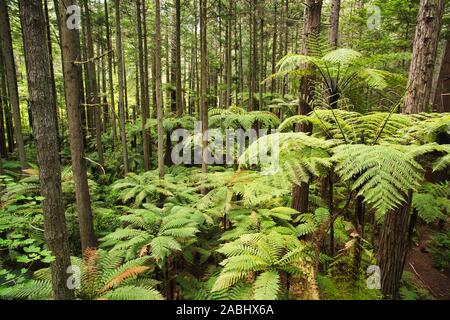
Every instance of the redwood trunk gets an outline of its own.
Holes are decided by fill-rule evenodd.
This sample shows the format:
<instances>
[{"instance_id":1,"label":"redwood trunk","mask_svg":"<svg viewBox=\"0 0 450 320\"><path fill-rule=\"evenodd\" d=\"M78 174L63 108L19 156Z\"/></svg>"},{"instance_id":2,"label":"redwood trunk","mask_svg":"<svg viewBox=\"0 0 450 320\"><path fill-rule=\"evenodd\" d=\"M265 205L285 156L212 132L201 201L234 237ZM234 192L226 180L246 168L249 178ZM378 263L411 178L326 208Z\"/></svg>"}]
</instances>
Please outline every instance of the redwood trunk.
<instances>
[{"instance_id":1,"label":"redwood trunk","mask_svg":"<svg viewBox=\"0 0 450 320\"><path fill-rule=\"evenodd\" d=\"M446 38L444 51L442 55L441 65L434 102L434 110L437 112L450 112L450 38Z\"/></svg>"},{"instance_id":2,"label":"redwood trunk","mask_svg":"<svg viewBox=\"0 0 450 320\"><path fill-rule=\"evenodd\" d=\"M409 114L424 112L429 111L430 100L432 81L440 30L441 26L444 4L444 0L421 0L417 23L413 50L413 54L409 74L409 79L407 87L407 92L405 98L405 112Z\"/></svg>"},{"instance_id":3,"label":"redwood trunk","mask_svg":"<svg viewBox=\"0 0 450 320\"><path fill-rule=\"evenodd\" d=\"M9 97L13 116L14 126L14 135L15 135L19 159L22 169L29 168L26 160L22 130L19 99L17 83L17 79L15 63L14 59L10 24L6 1L0 1L0 37L2 44L2 50L5 66Z\"/></svg>"},{"instance_id":4,"label":"redwood trunk","mask_svg":"<svg viewBox=\"0 0 450 320\"><path fill-rule=\"evenodd\" d=\"M378 251L378 263L381 270L381 286L383 295L387 298L394 299L399 299L400 282L402 275L408 247L408 233L412 192L410 192L409 198L407 203L397 210L388 212L385 217L383 228L381 233Z\"/></svg>"},{"instance_id":5,"label":"redwood trunk","mask_svg":"<svg viewBox=\"0 0 450 320\"><path fill-rule=\"evenodd\" d=\"M58 135L53 104L55 97L52 91L51 82L50 61L47 47L42 45L46 40L46 31L45 20L40 0L20 0L20 17L24 38L24 49L27 53L26 60L28 87L28 91L33 118L33 127L37 145L37 155L39 167L40 194L45 198L42 203L44 220L44 234L46 242L55 259L51 264L53 298L57 300L68 300L74 298L74 292L67 287L67 270L70 265L70 252L65 222L65 208L62 200L61 177L61 172L58 149Z\"/></svg>"},{"instance_id":6,"label":"redwood trunk","mask_svg":"<svg viewBox=\"0 0 450 320\"><path fill-rule=\"evenodd\" d=\"M76 199L79 223L81 243L83 254L86 249L96 247L97 242L94 230L89 189L87 178L86 162L84 156L84 150L83 133L81 123L81 110L80 105L83 99L82 88L82 71L80 66L74 63L80 56L80 35L77 29L71 30L67 28L66 23L68 16L65 8L77 4L77 0L63 0L59 2L60 22L61 22L60 35L62 47L62 53L64 64L64 81L67 109L70 148Z\"/></svg>"}]
</instances>

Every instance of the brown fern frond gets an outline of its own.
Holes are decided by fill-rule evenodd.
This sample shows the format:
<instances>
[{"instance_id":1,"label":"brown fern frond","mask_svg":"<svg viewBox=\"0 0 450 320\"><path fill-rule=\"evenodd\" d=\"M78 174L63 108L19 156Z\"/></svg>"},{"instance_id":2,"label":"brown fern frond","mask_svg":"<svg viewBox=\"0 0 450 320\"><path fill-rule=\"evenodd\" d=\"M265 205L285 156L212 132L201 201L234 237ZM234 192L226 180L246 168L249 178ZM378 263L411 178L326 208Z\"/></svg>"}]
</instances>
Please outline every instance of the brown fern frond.
<instances>
[{"instance_id":1,"label":"brown fern frond","mask_svg":"<svg viewBox=\"0 0 450 320\"><path fill-rule=\"evenodd\" d=\"M125 280L135 276L141 274L150 269L150 267L144 266L137 266L126 270L116 276L110 281L105 285L101 291L101 293L103 293L108 290L117 286Z\"/></svg>"}]
</instances>

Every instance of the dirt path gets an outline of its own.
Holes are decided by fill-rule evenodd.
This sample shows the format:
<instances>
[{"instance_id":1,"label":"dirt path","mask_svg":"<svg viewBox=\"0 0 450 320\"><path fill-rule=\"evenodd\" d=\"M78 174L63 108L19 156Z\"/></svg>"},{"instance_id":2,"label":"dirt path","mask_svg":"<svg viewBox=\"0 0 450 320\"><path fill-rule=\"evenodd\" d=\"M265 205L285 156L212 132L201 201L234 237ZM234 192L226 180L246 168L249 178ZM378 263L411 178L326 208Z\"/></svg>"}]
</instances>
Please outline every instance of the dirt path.
<instances>
[{"instance_id":1,"label":"dirt path","mask_svg":"<svg viewBox=\"0 0 450 320\"><path fill-rule=\"evenodd\" d=\"M405 270L413 273L420 282L424 284L424 287L428 289L431 295L440 300L450 300L450 271L442 272L433 267L431 254L426 252L427 243L433 236L436 232L427 228L419 227L420 241L419 245L412 248L409 253L406 262Z\"/></svg>"}]
</instances>

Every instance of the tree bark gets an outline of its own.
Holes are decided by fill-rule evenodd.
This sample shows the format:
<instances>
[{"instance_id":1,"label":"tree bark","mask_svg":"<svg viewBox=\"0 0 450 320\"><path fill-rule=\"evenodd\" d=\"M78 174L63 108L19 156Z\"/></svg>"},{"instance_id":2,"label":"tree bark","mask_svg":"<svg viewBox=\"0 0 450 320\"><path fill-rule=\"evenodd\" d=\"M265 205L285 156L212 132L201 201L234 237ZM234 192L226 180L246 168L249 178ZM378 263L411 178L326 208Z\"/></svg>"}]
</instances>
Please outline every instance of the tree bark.
<instances>
[{"instance_id":1,"label":"tree bark","mask_svg":"<svg viewBox=\"0 0 450 320\"><path fill-rule=\"evenodd\" d=\"M164 112L162 102L162 94L161 71L161 15L160 0L155 0L155 60L156 68L155 66L156 76L156 88L157 110L157 121L158 143L158 170L160 178L164 178L164 135L163 120Z\"/></svg>"},{"instance_id":2,"label":"tree bark","mask_svg":"<svg viewBox=\"0 0 450 320\"><path fill-rule=\"evenodd\" d=\"M116 49L118 77L118 81L119 99L118 104L119 108L119 126L122 149L123 162L124 172L125 176L129 171L128 160L127 137L126 139L125 122L124 97L124 70L122 52L121 23L120 4L120 0L114 0L115 6L115 14L116 36Z\"/></svg>"},{"instance_id":3,"label":"tree bark","mask_svg":"<svg viewBox=\"0 0 450 320\"><path fill-rule=\"evenodd\" d=\"M408 247L408 234L410 211L412 196L410 191L407 203L397 210L386 213L383 227L380 238L378 252L378 261L381 272L381 288L382 293L386 298L393 299L399 299L400 282L402 275Z\"/></svg>"},{"instance_id":4,"label":"tree bark","mask_svg":"<svg viewBox=\"0 0 450 320\"><path fill-rule=\"evenodd\" d=\"M321 27L322 0L307 0L305 4L304 14L303 43L302 53L308 56L309 50L307 44L311 38L319 35ZM307 101L311 101L313 98L313 92L312 88L314 84L314 78L311 76L306 76L302 78L300 88L300 94L298 114L303 115L307 115L312 111ZM304 182L299 186L295 184L293 188L292 205L293 208L303 213L308 212L309 192L309 183ZM300 125L296 127L296 131L307 132L312 132L312 125Z\"/></svg>"},{"instance_id":5,"label":"tree bark","mask_svg":"<svg viewBox=\"0 0 450 320\"><path fill-rule=\"evenodd\" d=\"M206 102L207 96L207 29L207 0L200 0L200 32L201 54L200 98L200 118L202 129L202 172L205 173L207 172L207 165L205 159L208 139L207 135L208 125L208 110Z\"/></svg>"},{"instance_id":6,"label":"tree bark","mask_svg":"<svg viewBox=\"0 0 450 320\"><path fill-rule=\"evenodd\" d=\"M88 0L83 0L84 7L84 11L86 23L86 34L87 56L87 60L91 60L87 64L87 80L86 78L88 84L86 90L87 91L88 103L92 105L93 111L97 151L99 164L104 167L104 159L102 139L102 131L101 110L97 79L96 76L96 68L94 59L94 48L92 36L91 16L89 8Z\"/></svg>"},{"instance_id":7,"label":"tree bark","mask_svg":"<svg viewBox=\"0 0 450 320\"><path fill-rule=\"evenodd\" d=\"M58 18L61 24L60 34L64 67L64 83L68 117L69 138L73 175L80 232L81 243L83 254L86 249L92 248L97 246L97 242L93 225L93 220L87 175L86 162L84 156L84 149L83 134L81 122L81 110L80 105L83 99L82 71L80 66L74 63L80 56L80 37L79 30L67 28L66 22L69 17L66 8L77 4L77 0L59 0L59 7L60 16Z\"/></svg>"},{"instance_id":8,"label":"tree bark","mask_svg":"<svg viewBox=\"0 0 450 320\"><path fill-rule=\"evenodd\" d=\"M40 168L39 176L41 195L46 198L42 202L44 221L44 233L46 242L55 259L51 264L53 298L57 300L68 300L74 298L74 292L67 287L67 268L71 265L70 256L61 186L61 171L58 151L58 136L53 105L54 97L51 86L50 62L47 47L42 45L46 40L46 33L45 20L41 0L19 0L20 16L24 38L24 49L27 53L26 59L28 90L33 117L33 124L37 147L38 164Z\"/></svg>"},{"instance_id":9,"label":"tree bark","mask_svg":"<svg viewBox=\"0 0 450 320\"><path fill-rule=\"evenodd\" d=\"M226 63L226 90L224 104L224 108L227 109L231 106L232 90L232 20L231 22L232 16L232 5L233 5L232 1L229 1L228 6L228 16L226 22L226 59L225 57Z\"/></svg>"},{"instance_id":10,"label":"tree bark","mask_svg":"<svg viewBox=\"0 0 450 320\"><path fill-rule=\"evenodd\" d=\"M113 71L114 73L113 66L113 57L111 39L111 32L110 27L109 16L108 1L104 1L105 20L106 28L106 33L107 49L109 53L108 56L108 73L109 87L110 103L110 107L112 119L112 149L115 150L115 144L117 137L117 119L115 105L114 84Z\"/></svg>"},{"instance_id":11,"label":"tree bark","mask_svg":"<svg viewBox=\"0 0 450 320\"><path fill-rule=\"evenodd\" d=\"M138 43L139 66L140 82L141 98L140 96L141 110L142 136L143 151L144 163L144 168L146 171L150 170L149 140L148 130L146 129L146 125L148 117L148 112L149 108L147 95L146 92L146 87L148 72L145 67L143 42L142 27L141 0L136 0L137 23Z\"/></svg>"},{"instance_id":12,"label":"tree bark","mask_svg":"<svg viewBox=\"0 0 450 320\"><path fill-rule=\"evenodd\" d=\"M425 112L429 110L433 73L435 62L440 29L441 27L444 4L444 0L421 0L417 23L413 49L413 54L409 73L409 77L404 105L404 109L407 114Z\"/></svg>"},{"instance_id":13,"label":"tree bark","mask_svg":"<svg viewBox=\"0 0 450 320\"><path fill-rule=\"evenodd\" d=\"M16 69L14 58L10 24L8 11L6 1L1 1L0 6L0 37L2 44L2 50L5 66L9 97L13 116L14 126L14 134L15 136L19 159L22 169L28 169L28 164L26 159L22 129L19 98L18 91Z\"/></svg>"},{"instance_id":14,"label":"tree bark","mask_svg":"<svg viewBox=\"0 0 450 320\"><path fill-rule=\"evenodd\" d=\"M176 109L175 109L177 117L181 116L184 111L182 95L182 86L181 63L181 7L180 0L174 0L175 8L175 24L174 41L173 45L175 46L174 51L175 57L174 61L175 87L176 87L175 96Z\"/></svg>"},{"instance_id":15,"label":"tree bark","mask_svg":"<svg viewBox=\"0 0 450 320\"><path fill-rule=\"evenodd\" d=\"M274 74L276 73L276 65L277 63L276 58L277 52L278 30L278 0L274 0L274 23L273 30L272 51L272 66L271 73ZM276 91L276 79L272 77L271 84L271 94L273 95Z\"/></svg>"},{"instance_id":16,"label":"tree bark","mask_svg":"<svg viewBox=\"0 0 450 320\"><path fill-rule=\"evenodd\" d=\"M440 70L438 80L436 91L434 99L434 111L442 113L446 112L450 112L450 37L448 37L445 42L445 46L440 66Z\"/></svg>"},{"instance_id":17,"label":"tree bark","mask_svg":"<svg viewBox=\"0 0 450 320\"><path fill-rule=\"evenodd\" d=\"M4 71L3 56L0 48L0 157L6 158L8 153L7 144L7 130L6 121L4 121L6 112L8 107L8 102L6 94L6 90L4 90Z\"/></svg>"},{"instance_id":18,"label":"tree bark","mask_svg":"<svg viewBox=\"0 0 450 320\"><path fill-rule=\"evenodd\" d=\"M329 30L328 39L330 47L336 49L338 46L339 24L340 14L341 0L332 0L330 6L330 17L329 21L330 25Z\"/></svg>"}]
</instances>

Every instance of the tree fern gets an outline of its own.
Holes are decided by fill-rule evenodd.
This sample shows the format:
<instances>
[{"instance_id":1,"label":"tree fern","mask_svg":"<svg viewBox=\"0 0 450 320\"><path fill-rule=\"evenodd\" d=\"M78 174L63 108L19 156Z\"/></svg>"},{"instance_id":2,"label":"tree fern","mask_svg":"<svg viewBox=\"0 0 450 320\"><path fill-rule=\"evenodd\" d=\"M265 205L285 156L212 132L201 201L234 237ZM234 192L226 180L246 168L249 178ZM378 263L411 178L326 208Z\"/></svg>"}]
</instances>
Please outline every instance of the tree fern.
<instances>
[{"instance_id":1,"label":"tree fern","mask_svg":"<svg viewBox=\"0 0 450 320\"><path fill-rule=\"evenodd\" d=\"M335 148L333 159L336 163L336 171L344 181L354 181L352 188L358 192L358 195L364 196L366 202L376 209L378 213L383 214L390 210L395 209L406 200L406 196L409 190L415 189L419 186L422 179L422 168L414 159L412 155L401 151L390 145L376 146L354 145L342 145Z\"/></svg>"}]
</instances>

